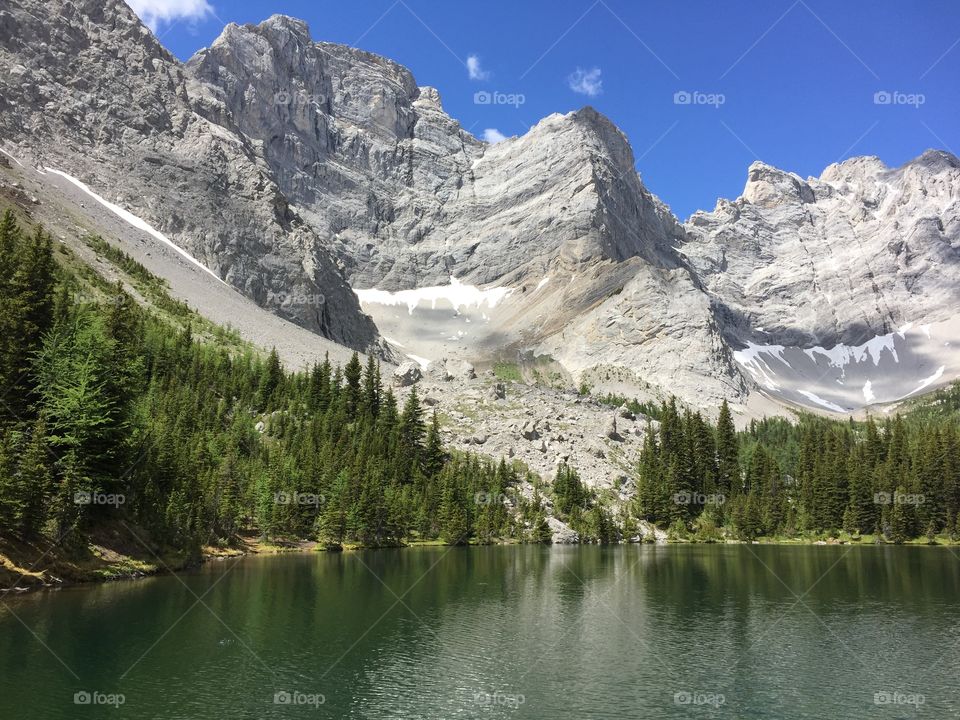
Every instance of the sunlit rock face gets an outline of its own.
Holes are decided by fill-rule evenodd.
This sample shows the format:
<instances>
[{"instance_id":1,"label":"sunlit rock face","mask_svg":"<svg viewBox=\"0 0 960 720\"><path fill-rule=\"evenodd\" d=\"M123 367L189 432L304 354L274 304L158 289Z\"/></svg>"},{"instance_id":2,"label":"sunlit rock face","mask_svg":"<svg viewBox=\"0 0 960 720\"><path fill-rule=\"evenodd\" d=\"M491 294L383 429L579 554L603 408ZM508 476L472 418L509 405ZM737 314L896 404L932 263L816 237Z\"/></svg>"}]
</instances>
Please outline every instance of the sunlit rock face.
<instances>
[{"instance_id":1,"label":"sunlit rock face","mask_svg":"<svg viewBox=\"0 0 960 720\"><path fill-rule=\"evenodd\" d=\"M0 7L0 134L15 153L38 165L55 168L84 182L92 191L149 223L220 277L262 305L303 326L356 349L370 348L379 339L373 322L364 315L329 247L293 209L257 144L238 130L228 112L214 113L208 106L207 95L178 60L169 53L121 0L9 0ZM289 298L309 298L310 302L290 302Z\"/></svg>"},{"instance_id":2,"label":"sunlit rock face","mask_svg":"<svg viewBox=\"0 0 960 720\"><path fill-rule=\"evenodd\" d=\"M750 166L744 193L682 223L641 182L629 142L611 121L591 108L545 117L525 133L491 145L476 139L444 111L439 91L419 85L408 69L382 57L350 47L315 41L304 22L277 15L257 25L228 25L217 40L184 64L173 58L120 0L8 0L0 21L0 133L10 149L72 175L110 202L139 216L223 279L271 310L351 347L365 349L385 338L396 352L423 366L449 357L481 364L507 360L539 363L563 383L656 398L672 395L708 410L725 398L744 405L756 393L818 410L845 411L903 396L956 378L955 339L947 325L959 306L960 162L948 153L931 151L897 169L872 158L853 158L806 179L759 162ZM836 361L846 350L874 342L888 337L899 359ZM321 302L290 302L290 298L322 298Z\"/></svg>"}]
</instances>

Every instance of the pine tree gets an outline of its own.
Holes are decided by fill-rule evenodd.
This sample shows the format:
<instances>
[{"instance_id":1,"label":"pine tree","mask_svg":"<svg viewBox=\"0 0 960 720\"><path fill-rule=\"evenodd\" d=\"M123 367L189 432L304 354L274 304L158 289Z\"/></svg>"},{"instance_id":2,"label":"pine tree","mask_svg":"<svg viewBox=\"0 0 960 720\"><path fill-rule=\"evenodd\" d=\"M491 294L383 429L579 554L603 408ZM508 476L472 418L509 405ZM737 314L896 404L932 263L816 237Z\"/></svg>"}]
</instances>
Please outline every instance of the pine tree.
<instances>
[{"instance_id":1,"label":"pine tree","mask_svg":"<svg viewBox=\"0 0 960 720\"><path fill-rule=\"evenodd\" d=\"M0 431L0 535L14 536L18 534L24 510L24 505L21 490L18 481L10 447L11 439L8 433Z\"/></svg>"},{"instance_id":2,"label":"pine tree","mask_svg":"<svg viewBox=\"0 0 960 720\"><path fill-rule=\"evenodd\" d=\"M377 417L379 413L381 382L379 366L372 355L370 355L363 375L362 388L362 413L368 415L373 418Z\"/></svg>"},{"instance_id":3,"label":"pine tree","mask_svg":"<svg viewBox=\"0 0 960 720\"><path fill-rule=\"evenodd\" d=\"M875 501L875 493L871 476L864 452L858 452L851 468L849 510L848 517L849 523L845 522L845 529L852 532L866 533L871 531L878 521L877 505Z\"/></svg>"},{"instance_id":4,"label":"pine tree","mask_svg":"<svg viewBox=\"0 0 960 720\"><path fill-rule=\"evenodd\" d=\"M434 409L427 434L426 444L424 452L423 471L427 476L433 476L438 475L444 464L445 458L437 413Z\"/></svg>"},{"instance_id":5,"label":"pine tree","mask_svg":"<svg viewBox=\"0 0 960 720\"><path fill-rule=\"evenodd\" d=\"M257 406L259 410L263 411L267 410L270 404L274 399L283 377L283 371L277 351L274 347L262 369L259 379L257 395Z\"/></svg>"},{"instance_id":6,"label":"pine tree","mask_svg":"<svg viewBox=\"0 0 960 720\"><path fill-rule=\"evenodd\" d=\"M553 534L545 515L542 510L535 513L532 523L532 527L531 538L532 542L540 544L548 544L552 543Z\"/></svg>"},{"instance_id":7,"label":"pine tree","mask_svg":"<svg viewBox=\"0 0 960 720\"><path fill-rule=\"evenodd\" d=\"M346 381L345 394L346 410L348 421L353 421L357 416L362 402L361 383L362 367L357 353L355 351L344 368L344 377Z\"/></svg>"},{"instance_id":8,"label":"pine tree","mask_svg":"<svg viewBox=\"0 0 960 720\"><path fill-rule=\"evenodd\" d=\"M729 496L740 485L739 443L729 406L724 398L721 407L716 432L717 492Z\"/></svg>"},{"instance_id":9,"label":"pine tree","mask_svg":"<svg viewBox=\"0 0 960 720\"><path fill-rule=\"evenodd\" d=\"M915 491L918 496L917 517L920 528L927 529L933 526L935 534L942 528L945 520L944 483L947 470L947 462L942 453L943 449L939 433L935 430L925 432L919 451L915 468L918 478L918 486Z\"/></svg>"},{"instance_id":10,"label":"pine tree","mask_svg":"<svg viewBox=\"0 0 960 720\"><path fill-rule=\"evenodd\" d=\"M553 483L554 507L556 513L560 516L565 516L569 514L575 509L583 509L587 498L587 493L576 471L564 462L558 467L556 476Z\"/></svg>"},{"instance_id":11,"label":"pine tree","mask_svg":"<svg viewBox=\"0 0 960 720\"><path fill-rule=\"evenodd\" d=\"M46 428L44 420L37 420L31 429L29 439L18 464L17 473L17 484L21 500L21 507L18 531L24 538L40 534L47 516L49 499L53 491L53 476L51 466L52 457L47 447Z\"/></svg>"},{"instance_id":12,"label":"pine tree","mask_svg":"<svg viewBox=\"0 0 960 720\"><path fill-rule=\"evenodd\" d=\"M893 504L890 507L890 540L897 544L902 544L908 537L908 524L906 503L902 502L902 498L906 495L906 491L905 486L901 485L896 488Z\"/></svg>"},{"instance_id":13,"label":"pine tree","mask_svg":"<svg viewBox=\"0 0 960 720\"><path fill-rule=\"evenodd\" d=\"M403 465L405 474L409 476L414 470L419 468L422 453L425 430L423 419L423 412L419 399L416 387L412 387L408 396L399 419L398 431L399 435L399 445L401 456L405 461Z\"/></svg>"},{"instance_id":14,"label":"pine tree","mask_svg":"<svg viewBox=\"0 0 960 720\"><path fill-rule=\"evenodd\" d=\"M468 542L469 520L466 509L466 499L461 486L454 473L447 473L445 478L442 503L440 512L441 518L441 537L445 543L452 545L466 544Z\"/></svg>"},{"instance_id":15,"label":"pine tree","mask_svg":"<svg viewBox=\"0 0 960 720\"><path fill-rule=\"evenodd\" d=\"M318 413L324 412L329 408L331 393L330 387L331 377L331 368L329 360L329 354L326 354L323 363L314 366L311 373L309 392L309 406L312 411Z\"/></svg>"},{"instance_id":16,"label":"pine tree","mask_svg":"<svg viewBox=\"0 0 960 720\"><path fill-rule=\"evenodd\" d=\"M345 539L347 526L349 498L348 496L349 478L345 469L337 475L334 484L327 489L326 505L318 521L318 541L329 547L339 547Z\"/></svg>"}]
</instances>

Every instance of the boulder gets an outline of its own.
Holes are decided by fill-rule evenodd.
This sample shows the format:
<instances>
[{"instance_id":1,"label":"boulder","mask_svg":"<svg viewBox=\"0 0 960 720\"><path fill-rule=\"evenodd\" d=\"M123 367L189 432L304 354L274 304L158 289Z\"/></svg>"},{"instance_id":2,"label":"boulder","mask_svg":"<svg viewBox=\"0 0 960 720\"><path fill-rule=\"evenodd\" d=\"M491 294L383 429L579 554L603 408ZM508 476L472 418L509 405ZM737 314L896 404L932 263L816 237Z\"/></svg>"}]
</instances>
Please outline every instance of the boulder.
<instances>
[{"instance_id":1,"label":"boulder","mask_svg":"<svg viewBox=\"0 0 960 720\"><path fill-rule=\"evenodd\" d=\"M616 415L611 415L605 427L603 435L610 440L619 441L623 440L622 436L618 433L617 424L617 419Z\"/></svg>"},{"instance_id":2,"label":"boulder","mask_svg":"<svg viewBox=\"0 0 960 720\"><path fill-rule=\"evenodd\" d=\"M520 431L522 437L527 440L533 441L540 438L538 427L538 421L534 420L527 420L523 425Z\"/></svg>"},{"instance_id":3,"label":"boulder","mask_svg":"<svg viewBox=\"0 0 960 720\"><path fill-rule=\"evenodd\" d=\"M466 361L447 360L446 365L446 373L454 379L463 380L472 380L477 378L474 366L470 363Z\"/></svg>"},{"instance_id":4,"label":"boulder","mask_svg":"<svg viewBox=\"0 0 960 720\"><path fill-rule=\"evenodd\" d=\"M412 385L419 381L422 377L422 372L419 365L414 362L405 362L395 369L393 376L393 382L396 387L407 387Z\"/></svg>"},{"instance_id":5,"label":"boulder","mask_svg":"<svg viewBox=\"0 0 960 720\"><path fill-rule=\"evenodd\" d=\"M448 372L446 358L439 361L429 363L426 369L426 377L431 380L437 382L448 382L453 380L453 376Z\"/></svg>"},{"instance_id":6,"label":"boulder","mask_svg":"<svg viewBox=\"0 0 960 720\"><path fill-rule=\"evenodd\" d=\"M551 516L546 519L552 533L552 542L555 544L574 544L579 543L579 536L577 532L573 530L570 526Z\"/></svg>"}]
</instances>

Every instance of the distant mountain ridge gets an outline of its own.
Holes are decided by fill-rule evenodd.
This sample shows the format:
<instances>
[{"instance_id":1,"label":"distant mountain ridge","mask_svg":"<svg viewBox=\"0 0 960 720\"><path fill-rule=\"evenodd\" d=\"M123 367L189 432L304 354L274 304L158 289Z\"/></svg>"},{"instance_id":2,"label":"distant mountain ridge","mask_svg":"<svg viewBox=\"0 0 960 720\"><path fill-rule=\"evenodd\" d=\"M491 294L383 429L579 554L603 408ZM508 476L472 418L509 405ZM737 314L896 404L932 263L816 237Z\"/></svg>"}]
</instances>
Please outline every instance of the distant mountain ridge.
<instances>
[{"instance_id":1,"label":"distant mountain ridge","mask_svg":"<svg viewBox=\"0 0 960 720\"><path fill-rule=\"evenodd\" d=\"M458 355L478 363L507 359L541 363L569 381L631 394L676 395L695 406L712 407L723 397L745 406L755 398L844 412L899 398L944 367L931 388L960 375L953 324L960 295L960 161L948 153L932 150L899 168L888 168L876 158L850 158L807 180L759 162L751 165L743 195L681 223L641 182L628 141L612 122L592 108L546 117L524 135L490 145L473 137L443 111L438 91L418 85L407 68L362 50L312 40L305 22L277 15L257 25L228 25L216 41L183 64L173 58L120 0L11 0L0 16L0 137L51 167L68 171L157 226L217 274L265 307L348 346L366 350L389 338L396 352L427 361ZM787 367L772 348L854 347L908 326L930 328L929 336L904 332L904 364L863 366L855 388L844 386L846 369L809 355L811 368ZM451 302L451 277L463 286L501 287L500 301ZM437 287L431 302L399 312L387 293ZM291 303L290 297L319 296L323 304ZM380 290L357 298L351 288Z\"/></svg>"}]
</instances>

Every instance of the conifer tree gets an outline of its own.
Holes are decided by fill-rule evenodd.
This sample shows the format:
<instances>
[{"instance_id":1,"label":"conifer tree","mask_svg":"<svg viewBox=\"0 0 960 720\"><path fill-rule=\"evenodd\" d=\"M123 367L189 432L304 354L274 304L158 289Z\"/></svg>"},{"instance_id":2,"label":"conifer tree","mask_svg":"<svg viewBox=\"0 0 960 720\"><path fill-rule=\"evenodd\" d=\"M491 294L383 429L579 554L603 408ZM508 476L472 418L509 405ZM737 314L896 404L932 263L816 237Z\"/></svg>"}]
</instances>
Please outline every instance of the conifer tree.
<instances>
[{"instance_id":1,"label":"conifer tree","mask_svg":"<svg viewBox=\"0 0 960 720\"><path fill-rule=\"evenodd\" d=\"M361 386L362 366L359 360L358 354L354 352L343 370L346 383L344 390L345 394L345 404L348 421L352 422L356 418L361 406L362 398Z\"/></svg>"},{"instance_id":2,"label":"conifer tree","mask_svg":"<svg viewBox=\"0 0 960 720\"><path fill-rule=\"evenodd\" d=\"M728 403L724 398L721 405L716 432L717 482L717 492L729 496L739 485L740 479L739 456L739 444Z\"/></svg>"},{"instance_id":3,"label":"conifer tree","mask_svg":"<svg viewBox=\"0 0 960 720\"><path fill-rule=\"evenodd\" d=\"M259 410L263 411L267 410L276 393L277 393L283 376L283 372L278 353L273 347L268 358L261 371L258 387L257 404Z\"/></svg>"}]
</instances>

